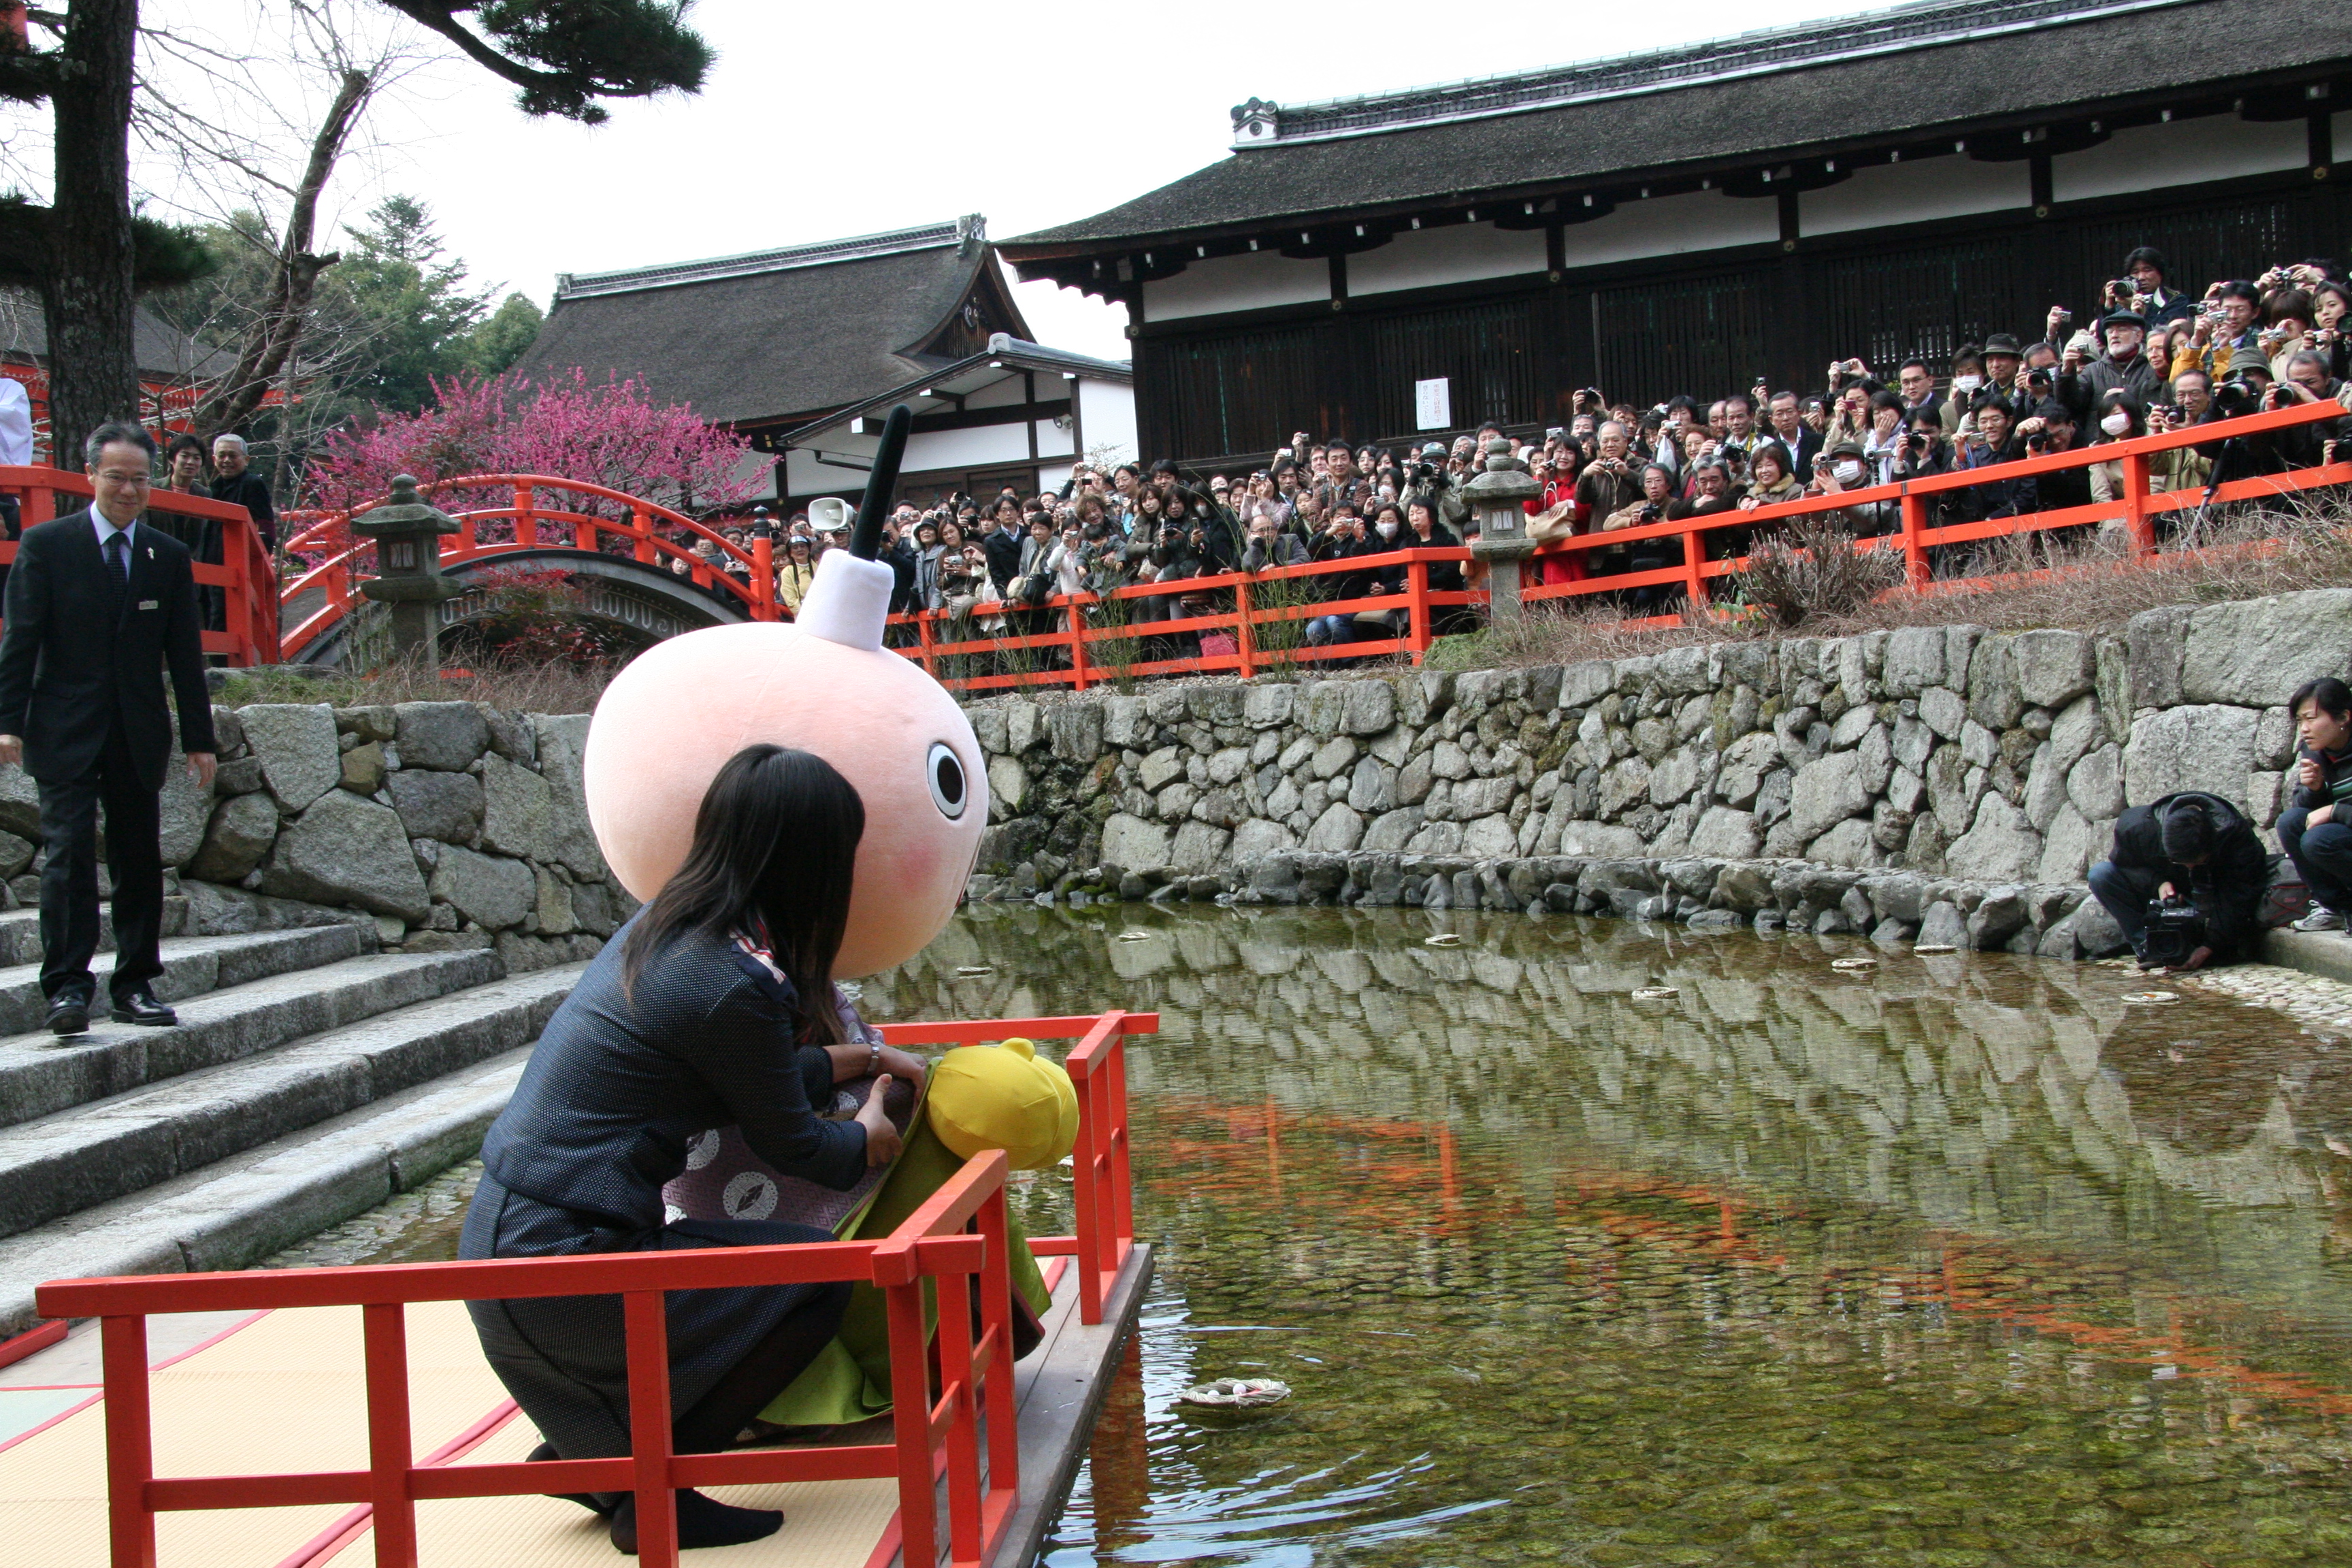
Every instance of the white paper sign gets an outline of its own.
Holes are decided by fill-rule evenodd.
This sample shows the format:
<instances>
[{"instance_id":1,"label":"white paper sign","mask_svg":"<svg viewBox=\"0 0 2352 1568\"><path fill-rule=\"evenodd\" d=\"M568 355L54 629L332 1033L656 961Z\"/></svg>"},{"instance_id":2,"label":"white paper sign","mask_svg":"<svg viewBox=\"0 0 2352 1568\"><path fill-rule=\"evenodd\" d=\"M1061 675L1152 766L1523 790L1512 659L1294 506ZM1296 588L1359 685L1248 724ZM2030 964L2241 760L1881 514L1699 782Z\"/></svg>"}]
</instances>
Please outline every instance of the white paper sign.
<instances>
[{"instance_id":1,"label":"white paper sign","mask_svg":"<svg viewBox=\"0 0 2352 1568\"><path fill-rule=\"evenodd\" d=\"M1450 405L1450 379L1444 377L1415 381L1416 428L1424 431L1449 427L1452 424Z\"/></svg>"}]
</instances>

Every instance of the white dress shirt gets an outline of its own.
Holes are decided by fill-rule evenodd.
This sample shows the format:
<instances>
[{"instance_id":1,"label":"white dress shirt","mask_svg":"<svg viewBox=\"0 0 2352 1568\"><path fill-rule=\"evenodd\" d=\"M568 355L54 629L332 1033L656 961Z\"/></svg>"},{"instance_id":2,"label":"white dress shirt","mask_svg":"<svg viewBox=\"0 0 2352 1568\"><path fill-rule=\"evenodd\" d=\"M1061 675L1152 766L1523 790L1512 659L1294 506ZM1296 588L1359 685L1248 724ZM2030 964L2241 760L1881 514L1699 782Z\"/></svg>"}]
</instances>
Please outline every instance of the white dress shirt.
<instances>
[{"instance_id":1,"label":"white dress shirt","mask_svg":"<svg viewBox=\"0 0 2352 1568\"><path fill-rule=\"evenodd\" d=\"M29 466L32 462L33 442L31 403L27 393L22 384L11 377L0 374L0 466Z\"/></svg>"}]
</instances>

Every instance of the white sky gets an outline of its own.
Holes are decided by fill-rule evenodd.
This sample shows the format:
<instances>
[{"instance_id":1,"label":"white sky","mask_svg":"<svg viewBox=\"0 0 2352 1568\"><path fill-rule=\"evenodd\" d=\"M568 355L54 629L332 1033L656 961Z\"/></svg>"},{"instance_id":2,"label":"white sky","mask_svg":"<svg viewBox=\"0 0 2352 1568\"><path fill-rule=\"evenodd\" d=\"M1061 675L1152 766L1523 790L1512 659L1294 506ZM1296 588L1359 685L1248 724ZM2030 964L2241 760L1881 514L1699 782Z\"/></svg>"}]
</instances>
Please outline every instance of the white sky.
<instances>
[{"instance_id":1,"label":"white sky","mask_svg":"<svg viewBox=\"0 0 2352 1568\"><path fill-rule=\"evenodd\" d=\"M832 7L761 0L702 0L688 14L719 57L698 97L615 102L604 127L527 119L512 107L512 89L466 62L436 58L373 113L376 145L348 162L328 204L347 222L388 191L421 197L478 281L505 283L547 304L556 274L673 261L913 226L978 211L998 239L1097 213L1229 154L1230 107L1253 96L1296 103L1619 54L1869 8L1868 0L1797 0L1764 5L1695 0L1654 13L1498 0L1461 11L1377 0L1314 10L1230 0L1134 5L1044 0L994 7L923 0ZM1125 310L1040 282L1017 294L1034 330L1048 344L1108 357L1126 358ZM146 0L150 24L222 26L265 51L287 0ZM45 187L40 113L0 106L0 182ZM222 205L225 193L148 156L134 170L159 213ZM293 88L242 74L221 100L229 118L247 81L299 114ZM362 2L352 12L387 35L406 25Z\"/></svg>"}]
</instances>

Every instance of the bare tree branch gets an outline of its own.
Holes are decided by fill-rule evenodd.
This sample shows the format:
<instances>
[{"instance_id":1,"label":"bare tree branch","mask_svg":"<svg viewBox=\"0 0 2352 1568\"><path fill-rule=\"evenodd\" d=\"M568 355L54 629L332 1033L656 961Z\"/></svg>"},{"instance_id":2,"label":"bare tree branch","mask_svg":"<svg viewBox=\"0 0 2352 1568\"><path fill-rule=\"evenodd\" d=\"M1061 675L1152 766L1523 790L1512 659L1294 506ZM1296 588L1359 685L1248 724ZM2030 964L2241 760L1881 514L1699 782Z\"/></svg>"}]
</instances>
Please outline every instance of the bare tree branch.
<instances>
[{"instance_id":1,"label":"bare tree branch","mask_svg":"<svg viewBox=\"0 0 2352 1568\"><path fill-rule=\"evenodd\" d=\"M340 252L313 255L317 203L374 88L371 77L356 68L344 68L340 89L313 141L300 182L295 189L267 308L245 335L235 369L207 394L195 411L194 422L204 436L244 423L260 406L273 381L289 369L310 313L319 272L341 260Z\"/></svg>"}]
</instances>

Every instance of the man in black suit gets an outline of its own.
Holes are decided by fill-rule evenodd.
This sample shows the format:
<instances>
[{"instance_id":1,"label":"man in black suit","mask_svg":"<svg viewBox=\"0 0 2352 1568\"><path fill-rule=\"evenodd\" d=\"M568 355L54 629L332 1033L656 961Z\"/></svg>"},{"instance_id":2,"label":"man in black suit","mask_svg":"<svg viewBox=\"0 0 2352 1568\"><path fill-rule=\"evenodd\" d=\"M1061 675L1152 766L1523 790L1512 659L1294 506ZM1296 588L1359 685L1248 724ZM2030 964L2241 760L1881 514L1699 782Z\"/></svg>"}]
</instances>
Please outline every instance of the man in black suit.
<instances>
[{"instance_id":1,"label":"man in black suit","mask_svg":"<svg viewBox=\"0 0 2352 1568\"><path fill-rule=\"evenodd\" d=\"M1822 447L1822 435L1801 422L1801 404L1796 394L1785 391L1773 394L1769 403L1769 416L1772 437L1780 442L1790 462L1790 472L1801 482L1811 482L1813 463Z\"/></svg>"},{"instance_id":2,"label":"man in black suit","mask_svg":"<svg viewBox=\"0 0 2352 1568\"><path fill-rule=\"evenodd\" d=\"M177 1023L150 987L163 970L159 952L163 897L159 800L172 734L161 671L168 663L190 774L209 790L215 768L215 742L201 647L198 603L187 550L171 536L139 521L147 502L155 443L136 425L107 423L84 444L95 504L26 531L7 581L0 640L0 763L22 763L37 783L47 860L42 876L40 919L49 1028L60 1036L86 1031L95 985L89 966L99 935L95 825L98 805L105 805L116 954L110 986L113 1020L155 1026Z\"/></svg>"}]
</instances>

